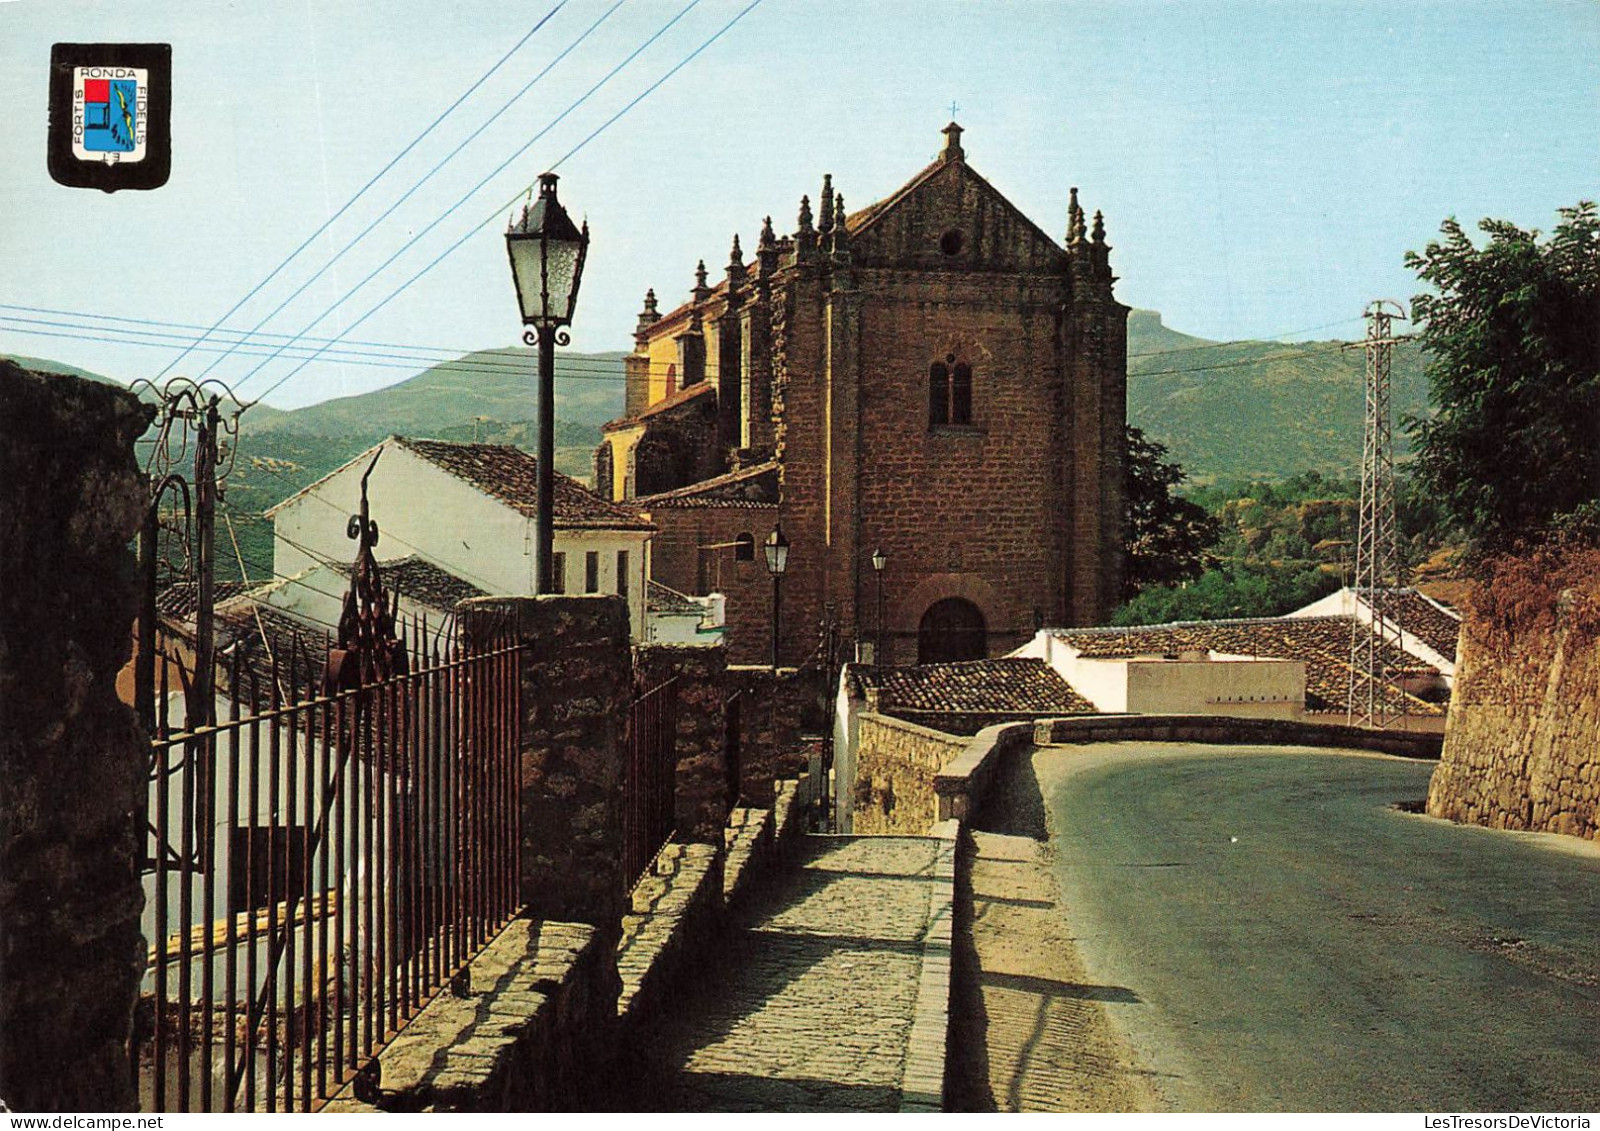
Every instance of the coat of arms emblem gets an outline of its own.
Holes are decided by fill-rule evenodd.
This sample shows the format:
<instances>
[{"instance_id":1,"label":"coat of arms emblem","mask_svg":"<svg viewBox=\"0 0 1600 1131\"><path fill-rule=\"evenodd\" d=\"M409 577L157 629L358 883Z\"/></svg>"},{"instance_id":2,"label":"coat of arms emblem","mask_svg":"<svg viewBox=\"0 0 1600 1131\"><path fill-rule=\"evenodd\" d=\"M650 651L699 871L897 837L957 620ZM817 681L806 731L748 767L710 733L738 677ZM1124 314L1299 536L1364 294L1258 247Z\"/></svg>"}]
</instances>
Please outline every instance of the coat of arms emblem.
<instances>
[{"instance_id":1,"label":"coat of arms emblem","mask_svg":"<svg viewBox=\"0 0 1600 1131\"><path fill-rule=\"evenodd\" d=\"M57 44L52 49L50 80L50 121L48 163L52 178L63 185L104 189L152 189L166 183L170 169L171 47L165 44Z\"/></svg>"}]
</instances>

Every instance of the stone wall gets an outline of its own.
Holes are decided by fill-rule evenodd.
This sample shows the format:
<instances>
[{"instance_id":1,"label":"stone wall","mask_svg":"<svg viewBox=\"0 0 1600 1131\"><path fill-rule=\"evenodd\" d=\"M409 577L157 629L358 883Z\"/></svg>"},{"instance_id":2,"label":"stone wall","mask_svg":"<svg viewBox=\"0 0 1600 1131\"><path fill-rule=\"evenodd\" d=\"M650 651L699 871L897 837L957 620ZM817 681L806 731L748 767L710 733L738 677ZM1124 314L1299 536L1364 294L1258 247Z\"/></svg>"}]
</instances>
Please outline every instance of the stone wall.
<instances>
[{"instance_id":1,"label":"stone wall","mask_svg":"<svg viewBox=\"0 0 1600 1131\"><path fill-rule=\"evenodd\" d=\"M1591 576L1586 586L1561 592L1553 617L1526 617L1498 633L1471 614L1463 623L1454 696L1447 722L1442 759L1429 785L1428 814L1491 827L1547 831L1600 840L1600 643L1578 613L1579 604L1600 599L1600 581Z\"/></svg>"},{"instance_id":2,"label":"stone wall","mask_svg":"<svg viewBox=\"0 0 1600 1131\"><path fill-rule=\"evenodd\" d=\"M590 1102L598 1066L606 1062L616 1030L615 1013L620 988L614 951L605 933L586 925L517 919L469 964L470 987L464 996L442 992L379 1054L379 1094L363 1102L347 1087L325 1110L338 1113L385 1111L516 1112L578 1109Z\"/></svg>"},{"instance_id":3,"label":"stone wall","mask_svg":"<svg viewBox=\"0 0 1600 1131\"><path fill-rule=\"evenodd\" d=\"M132 449L152 412L124 391L76 378L30 372L0 360L0 842L0 1097L11 1110L128 1111L135 1103L128 1051L133 1008L146 950L140 936L142 828L139 822L147 756L133 713L117 699L114 680L129 654L137 584L129 543L139 527L147 492Z\"/></svg>"},{"instance_id":4,"label":"stone wall","mask_svg":"<svg viewBox=\"0 0 1600 1131\"><path fill-rule=\"evenodd\" d=\"M1342 724L1225 716L1157 715L1088 715L1041 721L1038 742L1081 743L1131 741L1308 746L1367 750L1405 757L1438 759L1443 738L1439 733L1421 731L1375 730Z\"/></svg>"},{"instance_id":5,"label":"stone wall","mask_svg":"<svg viewBox=\"0 0 1600 1131\"><path fill-rule=\"evenodd\" d=\"M855 801L852 831L857 834L924 834L940 817L934 781L939 772L965 749L969 740L880 714L861 714L856 762Z\"/></svg>"},{"instance_id":6,"label":"stone wall","mask_svg":"<svg viewBox=\"0 0 1600 1131\"><path fill-rule=\"evenodd\" d=\"M470 640L510 619L524 645L522 664L522 756L520 764L522 896L526 913L538 918L599 925L615 939L627 895L622 858L622 806L634 681L626 601L615 595L475 598L457 605L457 614Z\"/></svg>"},{"instance_id":7,"label":"stone wall","mask_svg":"<svg viewBox=\"0 0 1600 1131\"><path fill-rule=\"evenodd\" d=\"M676 838L679 842L720 843L731 803L727 762L726 657L722 647L650 645L635 649L635 666L644 689L652 688L669 679L675 679L676 715L676 764L675 787Z\"/></svg>"},{"instance_id":8,"label":"stone wall","mask_svg":"<svg viewBox=\"0 0 1600 1131\"><path fill-rule=\"evenodd\" d=\"M808 769L814 753L813 745L804 741L802 736L810 730L805 724L814 721L816 733L822 730L819 707L820 687L819 674L812 670L780 669L775 677L770 667L731 666L726 670L730 695L738 692L739 745L738 749L740 801L745 805L767 807L773 803L775 779L797 778Z\"/></svg>"}]
</instances>

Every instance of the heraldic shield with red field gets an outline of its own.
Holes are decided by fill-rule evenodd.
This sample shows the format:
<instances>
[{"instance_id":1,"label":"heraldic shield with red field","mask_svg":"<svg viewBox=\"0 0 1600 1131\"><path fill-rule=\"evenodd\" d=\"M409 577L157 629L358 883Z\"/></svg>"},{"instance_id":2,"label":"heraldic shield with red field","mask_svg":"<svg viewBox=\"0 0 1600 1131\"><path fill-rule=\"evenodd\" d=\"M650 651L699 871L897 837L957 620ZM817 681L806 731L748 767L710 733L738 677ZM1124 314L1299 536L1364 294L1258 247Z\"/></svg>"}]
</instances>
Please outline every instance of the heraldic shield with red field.
<instances>
[{"instance_id":1,"label":"heraldic shield with red field","mask_svg":"<svg viewBox=\"0 0 1600 1131\"><path fill-rule=\"evenodd\" d=\"M56 44L52 52L50 165L53 178L64 184L105 189L156 187L165 182L170 161L170 48L166 45L106 44Z\"/></svg>"},{"instance_id":2,"label":"heraldic shield with red field","mask_svg":"<svg viewBox=\"0 0 1600 1131\"><path fill-rule=\"evenodd\" d=\"M106 161L138 161L144 157L146 135L145 118L148 107L148 74L144 69L124 68L79 67L76 74L75 109L82 116L74 131L76 155L83 159L101 153Z\"/></svg>"}]
</instances>

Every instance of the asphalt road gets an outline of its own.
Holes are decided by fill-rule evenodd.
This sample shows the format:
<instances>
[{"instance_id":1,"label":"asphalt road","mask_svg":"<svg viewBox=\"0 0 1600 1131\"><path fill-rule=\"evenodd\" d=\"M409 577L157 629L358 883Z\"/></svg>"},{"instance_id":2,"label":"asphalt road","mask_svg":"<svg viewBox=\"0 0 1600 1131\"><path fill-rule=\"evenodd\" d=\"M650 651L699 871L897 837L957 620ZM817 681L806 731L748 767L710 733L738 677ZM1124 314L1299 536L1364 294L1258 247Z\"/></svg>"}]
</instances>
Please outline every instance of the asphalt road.
<instances>
[{"instance_id":1,"label":"asphalt road","mask_svg":"<svg viewBox=\"0 0 1600 1131\"><path fill-rule=\"evenodd\" d=\"M1165 1106L1175 1110L1597 1111L1600 1102L1600 847L1565 838L1461 827L1394 809L1394 803L1423 799L1433 764L1374 755L1282 748L1227 748L1155 743L1043 748L1031 762L1048 818L1063 911L1088 975Z\"/></svg>"}]
</instances>

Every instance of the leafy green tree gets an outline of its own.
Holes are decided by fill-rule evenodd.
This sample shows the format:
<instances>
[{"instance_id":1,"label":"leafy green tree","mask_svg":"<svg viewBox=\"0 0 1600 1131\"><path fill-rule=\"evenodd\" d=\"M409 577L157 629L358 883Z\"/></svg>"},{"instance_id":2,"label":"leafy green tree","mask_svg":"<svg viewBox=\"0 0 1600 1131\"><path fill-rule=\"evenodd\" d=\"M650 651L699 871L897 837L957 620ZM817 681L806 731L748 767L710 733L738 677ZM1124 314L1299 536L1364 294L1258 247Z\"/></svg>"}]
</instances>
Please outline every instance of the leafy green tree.
<instances>
[{"instance_id":1,"label":"leafy green tree","mask_svg":"<svg viewBox=\"0 0 1600 1131\"><path fill-rule=\"evenodd\" d=\"M1592 201L1559 211L1561 220L1547 238L1504 221L1484 220L1478 226L1489 238L1480 248L1452 218L1442 224L1442 238L1406 261L1435 292L1415 297L1412 312L1430 360L1429 377L1439 412L1432 418L1407 421L1417 446L1414 470L1424 494L1483 552L1500 550L1600 497L1600 215Z\"/></svg>"},{"instance_id":2,"label":"leafy green tree","mask_svg":"<svg viewBox=\"0 0 1600 1131\"><path fill-rule=\"evenodd\" d=\"M1131 597L1147 586L1171 585L1200 577L1209 563L1208 549L1216 544L1221 532L1217 520L1199 505L1172 493L1186 478L1177 463L1166 462L1167 447L1147 438L1139 428L1127 427L1125 547L1127 553L1124 588L1126 597Z\"/></svg>"},{"instance_id":3,"label":"leafy green tree","mask_svg":"<svg viewBox=\"0 0 1600 1131\"><path fill-rule=\"evenodd\" d=\"M1203 572L1198 579L1178 586L1150 587L1116 610L1111 623L1118 625L1156 624L1177 621L1227 619L1277 616L1298 609L1335 590L1339 584L1337 576L1312 565L1276 565L1255 562L1227 561Z\"/></svg>"}]
</instances>

